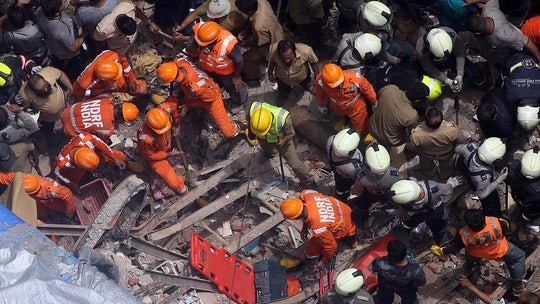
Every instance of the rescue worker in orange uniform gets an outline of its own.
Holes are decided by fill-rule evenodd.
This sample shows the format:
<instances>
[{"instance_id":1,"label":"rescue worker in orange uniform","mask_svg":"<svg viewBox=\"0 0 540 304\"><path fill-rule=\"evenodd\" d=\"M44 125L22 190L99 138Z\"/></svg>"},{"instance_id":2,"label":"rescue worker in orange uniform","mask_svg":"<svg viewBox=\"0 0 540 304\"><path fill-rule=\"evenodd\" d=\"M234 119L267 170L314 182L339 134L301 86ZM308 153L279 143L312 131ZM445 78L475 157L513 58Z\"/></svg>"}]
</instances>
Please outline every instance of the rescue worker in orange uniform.
<instances>
[{"instance_id":1,"label":"rescue worker in orange uniform","mask_svg":"<svg viewBox=\"0 0 540 304\"><path fill-rule=\"evenodd\" d=\"M511 231L509 223L503 219L484 215L481 209L467 209L464 215L465 226L459 230L459 237L454 238L453 242L444 247L433 245L431 249L432 253L438 256L459 252L464 246L466 254L466 261L463 266L466 273L478 265L480 259L486 259L491 260L500 259L505 262L513 285L513 291L515 295L521 293L526 290L534 292L537 290L529 290L531 286L523 281L526 274L526 268L525 263L526 257L525 252L506 239L505 234ZM538 284L533 288L538 290Z\"/></svg>"},{"instance_id":2,"label":"rescue worker in orange uniform","mask_svg":"<svg viewBox=\"0 0 540 304\"><path fill-rule=\"evenodd\" d=\"M166 159L170 157L180 155L181 152L175 148L170 151L172 146L172 136L177 136L180 134L174 134L171 130L172 122L172 118L175 113L168 112L166 109L175 110L169 107L164 110L159 106L148 111L146 115L145 122L138 132L138 143L137 147L142 157L146 159L152 168L167 184L169 188L179 194L187 194L188 189L184 182L182 176L177 175L174 169ZM173 104L170 98L167 104ZM175 128L175 133L179 133L179 129Z\"/></svg>"},{"instance_id":3,"label":"rescue worker in orange uniform","mask_svg":"<svg viewBox=\"0 0 540 304\"><path fill-rule=\"evenodd\" d=\"M235 123L231 121L225 109L220 91L219 85L212 80L204 71L202 71L189 61L185 59L176 59L175 62L167 62L158 67L157 71L157 75L160 81L167 83L171 83L176 81L180 83L180 87L184 93L184 97L180 103L184 105L182 117L186 114L190 107L203 108L214 121L224 136L228 138L234 137L247 129L247 122L243 123Z\"/></svg>"},{"instance_id":4,"label":"rescue worker in orange uniform","mask_svg":"<svg viewBox=\"0 0 540 304\"><path fill-rule=\"evenodd\" d=\"M131 122L135 120L139 112L138 108L132 103L124 102L117 106L113 105L113 96L110 94L102 94L71 105L69 105L63 112L61 118L63 124L64 132L71 137L75 137L80 134L92 134L97 136L105 142L109 141L110 136L114 134L115 121L122 119L127 122Z\"/></svg>"},{"instance_id":5,"label":"rescue worker in orange uniform","mask_svg":"<svg viewBox=\"0 0 540 304\"><path fill-rule=\"evenodd\" d=\"M89 134L81 134L72 138L62 149L59 154L55 159L52 169L52 171L61 182L72 189L77 189L79 184L85 175L87 173L95 170L101 161L109 165L115 165L122 169L126 167L126 157L123 152L110 148L100 139L97 136Z\"/></svg>"},{"instance_id":6,"label":"rescue worker in orange uniform","mask_svg":"<svg viewBox=\"0 0 540 304\"><path fill-rule=\"evenodd\" d=\"M317 99L319 106L330 107L337 116L341 117L345 116L349 118L353 126L360 132L362 136L366 136L369 131L369 114L377 104L376 94L372 86L365 77L353 71L343 71L339 66L330 63L324 66L321 73L317 75L315 89Z\"/></svg>"},{"instance_id":7,"label":"rescue worker in orange uniform","mask_svg":"<svg viewBox=\"0 0 540 304\"><path fill-rule=\"evenodd\" d=\"M320 270L324 268L325 262L331 259L335 254L338 246L337 241L343 239L353 247L356 242L356 225L351 219L351 209L348 205L333 197L311 190L305 190L300 193L300 198L288 198L280 205L280 210L285 219L302 219L304 223L301 235L303 240L306 240L309 232L312 236L306 244L304 253L307 259L313 259L319 257L322 253L322 257L318 262L316 267Z\"/></svg>"},{"instance_id":8,"label":"rescue worker in orange uniform","mask_svg":"<svg viewBox=\"0 0 540 304\"><path fill-rule=\"evenodd\" d=\"M243 66L243 59L241 51L238 45L238 41L236 37L213 21L209 21L204 23L199 23L194 26L194 38L198 45L198 58L200 67L206 72L229 93L231 99L237 106L230 111L234 114L238 113L243 108L248 96L248 91L245 85L241 79L241 74Z\"/></svg>"},{"instance_id":9,"label":"rescue worker in orange uniform","mask_svg":"<svg viewBox=\"0 0 540 304\"><path fill-rule=\"evenodd\" d=\"M49 178L30 174L25 174L23 180L22 185L27 194L35 200L37 204L38 217L41 219L47 219L49 209L65 214L66 217L71 218L75 211L75 207L71 190L55 181ZM8 173L0 172L0 184L8 185L14 181L15 173L11 172Z\"/></svg>"},{"instance_id":10,"label":"rescue worker in orange uniform","mask_svg":"<svg viewBox=\"0 0 540 304\"><path fill-rule=\"evenodd\" d=\"M110 50L106 50L97 56L84 70L73 84L73 95L86 98L99 95L105 92L122 92L134 95L139 94L145 94L147 90L147 86L145 80L137 80L126 57Z\"/></svg>"}]
</instances>

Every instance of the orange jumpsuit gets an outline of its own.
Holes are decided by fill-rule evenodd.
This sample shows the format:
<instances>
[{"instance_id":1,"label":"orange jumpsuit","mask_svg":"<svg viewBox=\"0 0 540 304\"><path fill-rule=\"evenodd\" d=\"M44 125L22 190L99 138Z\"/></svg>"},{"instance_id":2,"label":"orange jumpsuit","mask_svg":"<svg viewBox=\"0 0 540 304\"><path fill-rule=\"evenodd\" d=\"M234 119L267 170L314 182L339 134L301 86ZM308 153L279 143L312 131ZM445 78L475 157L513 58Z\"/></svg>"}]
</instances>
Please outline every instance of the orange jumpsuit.
<instances>
[{"instance_id":1,"label":"orange jumpsuit","mask_svg":"<svg viewBox=\"0 0 540 304\"><path fill-rule=\"evenodd\" d=\"M154 171L166 182L170 189L178 193L180 193L184 188L184 181L182 177L176 174L176 173L168 161L168 151L171 150L172 131L170 130L162 134L157 134L145 124L138 132L138 140L137 147L142 157L147 160Z\"/></svg>"},{"instance_id":2,"label":"orange jumpsuit","mask_svg":"<svg viewBox=\"0 0 540 304\"><path fill-rule=\"evenodd\" d=\"M304 221L304 226L310 230L312 237L307 243L305 247L305 255L309 258L313 258L323 254L322 262L327 261L333 257L337 249L337 240L341 239L348 236L354 236L356 233L356 225L351 219L351 208L346 204L333 197L311 190L305 190L300 193L300 197L303 201L308 214Z\"/></svg>"},{"instance_id":3,"label":"orange jumpsuit","mask_svg":"<svg viewBox=\"0 0 540 304\"><path fill-rule=\"evenodd\" d=\"M105 50L94 59L84 70L73 84L73 96L89 97L99 95L107 91L111 91L110 88L115 86L114 92L132 93L129 90L128 83L137 83L137 89L135 94L144 94L143 89L146 91L146 85L145 81L136 79L136 78L128 62L126 57L110 50ZM123 75L110 82L99 79L95 74L96 65L104 60L108 60L118 62L122 65L123 71Z\"/></svg>"},{"instance_id":4,"label":"orange jumpsuit","mask_svg":"<svg viewBox=\"0 0 540 304\"><path fill-rule=\"evenodd\" d=\"M104 94L82 101L69 106L63 111L61 119L64 127L64 131L68 136L75 137L81 134L92 134L97 136L104 141L107 142L114 131L114 113L113 98L111 94Z\"/></svg>"},{"instance_id":5,"label":"orange jumpsuit","mask_svg":"<svg viewBox=\"0 0 540 304\"><path fill-rule=\"evenodd\" d=\"M181 83L181 89L185 95L182 102L190 106L204 109L214 121L225 137L230 138L234 137L238 134L239 130L238 126L230 120L225 108L219 86L217 83L204 72L187 60L177 58L175 62L179 68L183 69L186 73L186 77Z\"/></svg>"},{"instance_id":6,"label":"orange jumpsuit","mask_svg":"<svg viewBox=\"0 0 540 304\"><path fill-rule=\"evenodd\" d=\"M114 160L117 159L126 160L126 156L123 152L110 148L100 139L97 136L89 134L88 135L80 134L77 136L72 138L62 149L59 154L55 159L52 169L58 179L63 183L68 186L78 185L86 171L76 165L72 154L72 150L77 147L83 148L84 147L94 150L99 157L101 162L105 163L112 166L116 165Z\"/></svg>"},{"instance_id":7,"label":"orange jumpsuit","mask_svg":"<svg viewBox=\"0 0 540 304\"><path fill-rule=\"evenodd\" d=\"M51 209L66 214L67 217L71 217L75 211L75 207L72 193L70 189L49 178L38 176L40 187L39 191L29 196L36 200L38 216L41 220L48 216L48 210ZM0 173L0 184L4 184L7 185L13 183L15 173Z\"/></svg>"},{"instance_id":8,"label":"orange jumpsuit","mask_svg":"<svg viewBox=\"0 0 540 304\"><path fill-rule=\"evenodd\" d=\"M354 127L364 136L368 134L369 130L369 119L366 104L366 99L373 105L377 104L376 94L372 86L365 77L353 71L344 70L344 82L339 86L335 88L331 88L324 83L322 79L322 74L319 74L316 79L316 95L319 105L325 105L325 97L328 97L330 106L337 116L345 116L349 117Z\"/></svg>"}]
</instances>

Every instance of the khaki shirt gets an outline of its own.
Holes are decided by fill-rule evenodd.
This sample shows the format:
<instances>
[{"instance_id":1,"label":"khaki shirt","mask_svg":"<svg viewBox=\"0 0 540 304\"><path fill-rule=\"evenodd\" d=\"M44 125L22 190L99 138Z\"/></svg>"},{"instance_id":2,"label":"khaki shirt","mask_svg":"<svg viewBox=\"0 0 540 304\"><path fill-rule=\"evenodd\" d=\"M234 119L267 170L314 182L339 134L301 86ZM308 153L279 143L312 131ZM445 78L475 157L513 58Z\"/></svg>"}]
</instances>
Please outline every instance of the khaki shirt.
<instances>
[{"instance_id":1,"label":"khaki shirt","mask_svg":"<svg viewBox=\"0 0 540 304\"><path fill-rule=\"evenodd\" d=\"M11 170L14 172L32 173L32 167L28 158L28 154L35 149L34 143L28 142L21 142L9 146L15 155L16 160Z\"/></svg>"},{"instance_id":2,"label":"khaki shirt","mask_svg":"<svg viewBox=\"0 0 540 304\"><path fill-rule=\"evenodd\" d=\"M443 120L440 127L436 129L432 129L427 126L425 121L423 122L414 129L412 131L409 143L407 143L406 148L411 151L419 153L429 158L442 159L448 159L452 157L456 145L464 143L465 139L460 128L455 125L454 123Z\"/></svg>"},{"instance_id":3,"label":"khaki shirt","mask_svg":"<svg viewBox=\"0 0 540 304\"><path fill-rule=\"evenodd\" d=\"M258 0L258 9L249 19L251 23L252 30L252 34L257 40L259 46L276 42L279 42L283 37L283 30L276 17L270 4L267 0Z\"/></svg>"},{"instance_id":4,"label":"khaki shirt","mask_svg":"<svg viewBox=\"0 0 540 304\"><path fill-rule=\"evenodd\" d=\"M19 92L25 103L25 107L29 107L37 111L40 111L40 120L52 122L61 118L61 114L65 107L65 103L64 92L62 88L58 83L58 81L62 74L60 70L53 67L46 67L37 73L42 76L46 82L50 84L52 89L51 95L47 97L38 97L33 90L24 83Z\"/></svg>"},{"instance_id":5,"label":"khaki shirt","mask_svg":"<svg viewBox=\"0 0 540 304\"><path fill-rule=\"evenodd\" d=\"M234 0L230 1L231 8L230 11L226 16L215 20L221 27L227 30L234 35L236 35L241 31L248 25L249 21L248 16L238 10L235 4ZM194 11L198 16L206 18L207 10L209 5L212 0L206 0L198 7Z\"/></svg>"},{"instance_id":6,"label":"khaki shirt","mask_svg":"<svg viewBox=\"0 0 540 304\"><path fill-rule=\"evenodd\" d=\"M317 64L318 59L311 47L301 43L295 43L296 48L295 57L289 67L280 57L277 48L277 43L274 43L271 47L270 56L270 60L276 64L275 74L280 80L291 87L297 85L306 79L310 74L310 69L308 65L312 63Z\"/></svg>"},{"instance_id":7,"label":"khaki shirt","mask_svg":"<svg viewBox=\"0 0 540 304\"><path fill-rule=\"evenodd\" d=\"M407 142L409 138L410 131L417 125L419 117L418 113L412 106L404 91L400 90L396 85L388 85L380 90L378 94L379 101L376 109L370 120L370 134L382 144L392 146L398 146Z\"/></svg>"},{"instance_id":8,"label":"khaki shirt","mask_svg":"<svg viewBox=\"0 0 540 304\"><path fill-rule=\"evenodd\" d=\"M294 23L300 25L305 25L314 23L316 19L321 19L324 17L323 2L322 0L288 0L288 11L289 15Z\"/></svg>"},{"instance_id":9,"label":"khaki shirt","mask_svg":"<svg viewBox=\"0 0 540 304\"><path fill-rule=\"evenodd\" d=\"M137 36L137 32L131 36L127 36L120 32L115 23L118 16L124 14L134 19L135 19L135 6L130 2L120 2L112 11L109 15L105 16L97 26L94 35L94 39L98 41L106 41L108 48L125 56L131 46L134 42Z\"/></svg>"}]
</instances>

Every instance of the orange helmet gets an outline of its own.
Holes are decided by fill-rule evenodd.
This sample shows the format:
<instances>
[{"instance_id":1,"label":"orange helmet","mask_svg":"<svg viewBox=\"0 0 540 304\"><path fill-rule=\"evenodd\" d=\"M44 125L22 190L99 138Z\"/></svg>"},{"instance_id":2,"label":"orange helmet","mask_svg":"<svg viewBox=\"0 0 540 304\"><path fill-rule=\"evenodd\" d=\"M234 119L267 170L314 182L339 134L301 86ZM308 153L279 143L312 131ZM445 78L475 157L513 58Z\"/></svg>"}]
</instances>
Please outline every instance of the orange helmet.
<instances>
[{"instance_id":1,"label":"orange helmet","mask_svg":"<svg viewBox=\"0 0 540 304\"><path fill-rule=\"evenodd\" d=\"M281 213L282 213L284 218L289 219L295 219L299 217L302 213L303 209L303 202L301 199L297 198L288 198L281 204L280 209Z\"/></svg>"},{"instance_id":2,"label":"orange helmet","mask_svg":"<svg viewBox=\"0 0 540 304\"><path fill-rule=\"evenodd\" d=\"M176 80L177 76L179 76L178 69L177 65L173 62L166 62L159 66L157 70L157 75L159 80L165 83L170 83ZM181 81L184 79L179 79L177 80Z\"/></svg>"},{"instance_id":3,"label":"orange helmet","mask_svg":"<svg viewBox=\"0 0 540 304\"><path fill-rule=\"evenodd\" d=\"M329 63L324 66L321 73L322 75L322 79L325 84L332 88L334 88L338 86L344 81L344 77L343 70L339 66L335 64Z\"/></svg>"},{"instance_id":4,"label":"orange helmet","mask_svg":"<svg viewBox=\"0 0 540 304\"><path fill-rule=\"evenodd\" d=\"M128 102L124 102L123 104L122 102L122 111L123 119L127 122L131 122L135 120L139 113L139 109L132 103Z\"/></svg>"},{"instance_id":5,"label":"orange helmet","mask_svg":"<svg viewBox=\"0 0 540 304\"><path fill-rule=\"evenodd\" d=\"M73 157L76 165L81 168L87 171L92 171L96 169L99 164L99 157L92 149L84 147L80 148L75 152Z\"/></svg>"},{"instance_id":6,"label":"orange helmet","mask_svg":"<svg viewBox=\"0 0 540 304\"><path fill-rule=\"evenodd\" d=\"M27 194L31 195L36 193L39 191L40 187L40 183L38 177L34 175L26 174L28 175L24 175L23 182L23 187Z\"/></svg>"},{"instance_id":7,"label":"orange helmet","mask_svg":"<svg viewBox=\"0 0 540 304\"><path fill-rule=\"evenodd\" d=\"M120 63L113 61L109 60L105 60L103 61L98 63L96 67L95 72L96 77L97 77L103 80L108 81L113 80L122 75L122 67Z\"/></svg>"},{"instance_id":8,"label":"orange helmet","mask_svg":"<svg viewBox=\"0 0 540 304\"><path fill-rule=\"evenodd\" d=\"M155 132L158 134L163 134L171 128L171 123L168 113L158 108L153 108L147 112L145 120L146 124Z\"/></svg>"},{"instance_id":9,"label":"orange helmet","mask_svg":"<svg viewBox=\"0 0 540 304\"><path fill-rule=\"evenodd\" d=\"M194 36L194 38L199 45L204 47L212 43L217 40L218 37L220 32L220 27L217 23L212 21L208 21L201 25Z\"/></svg>"}]
</instances>

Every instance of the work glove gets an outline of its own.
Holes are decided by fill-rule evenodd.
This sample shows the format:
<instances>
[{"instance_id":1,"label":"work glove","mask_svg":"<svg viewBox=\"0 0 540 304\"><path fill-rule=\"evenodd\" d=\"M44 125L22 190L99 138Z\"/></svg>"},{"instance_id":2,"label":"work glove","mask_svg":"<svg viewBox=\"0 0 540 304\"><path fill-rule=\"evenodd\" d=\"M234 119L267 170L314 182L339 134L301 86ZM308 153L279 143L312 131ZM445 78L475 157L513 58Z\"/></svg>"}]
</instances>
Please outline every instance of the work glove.
<instances>
[{"instance_id":1,"label":"work glove","mask_svg":"<svg viewBox=\"0 0 540 304\"><path fill-rule=\"evenodd\" d=\"M33 67L32 66L31 73L32 74L33 74L37 73L43 69L41 65L37 65Z\"/></svg>"},{"instance_id":2,"label":"work glove","mask_svg":"<svg viewBox=\"0 0 540 304\"><path fill-rule=\"evenodd\" d=\"M432 245L431 250L431 252L435 255L441 257L439 256L443 256L445 255L443 251L443 247L440 247L436 245Z\"/></svg>"},{"instance_id":3,"label":"work glove","mask_svg":"<svg viewBox=\"0 0 540 304\"><path fill-rule=\"evenodd\" d=\"M456 76L453 82L451 87L453 92L455 93L459 93L462 89L463 83L463 76L459 75L457 76Z\"/></svg>"},{"instance_id":4,"label":"work glove","mask_svg":"<svg viewBox=\"0 0 540 304\"><path fill-rule=\"evenodd\" d=\"M463 177L461 176L454 176L456 177L452 177L447 180L447 184L451 185L453 190L454 189L463 183Z\"/></svg>"},{"instance_id":5,"label":"work glove","mask_svg":"<svg viewBox=\"0 0 540 304\"><path fill-rule=\"evenodd\" d=\"M496 180L498 184L502 184L500 183L504 182L508 175L508 167L504 167L501 171L500 174Z\"/></svg>"}]
</instances>

